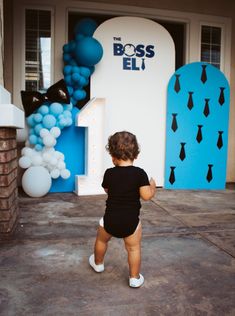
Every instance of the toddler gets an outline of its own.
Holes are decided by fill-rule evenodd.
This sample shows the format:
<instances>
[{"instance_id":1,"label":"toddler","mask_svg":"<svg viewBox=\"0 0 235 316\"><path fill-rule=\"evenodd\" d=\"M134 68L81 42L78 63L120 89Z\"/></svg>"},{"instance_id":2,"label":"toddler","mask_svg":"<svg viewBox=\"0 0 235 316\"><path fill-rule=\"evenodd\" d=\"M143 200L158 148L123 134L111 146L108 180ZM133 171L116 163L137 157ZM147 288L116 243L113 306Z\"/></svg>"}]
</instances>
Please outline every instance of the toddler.
<instances>
[{"instance_id":1,"label":"toddler","mask_svg":"<svg viewBox=\"0 0 235 316\"><path fill-rule=\"evenodd\" d=\"M129 273L129 286L136 288L141 286L144 282L144 276L140 274L141 256L141 244L142 230L141 223L139 219L139 215L141 206L140 199L149 200L153 197L156 191L156 183L151 177L150 182L146 173L143 169L132 165L134 161L139 153L139 147L137 141L136 136L131 133L126 131L122 131L110 136L106 148L111 156L114 167L110 168L106 170L103 179L102 186L107 194L106 207L104 217L100 220L94 248L94 252L89 259L89 263L96 272L100 272L104 271L104 257L107 249L108 243L111 237L123 238L128 255Z\"/></svg>"}]
</instances>

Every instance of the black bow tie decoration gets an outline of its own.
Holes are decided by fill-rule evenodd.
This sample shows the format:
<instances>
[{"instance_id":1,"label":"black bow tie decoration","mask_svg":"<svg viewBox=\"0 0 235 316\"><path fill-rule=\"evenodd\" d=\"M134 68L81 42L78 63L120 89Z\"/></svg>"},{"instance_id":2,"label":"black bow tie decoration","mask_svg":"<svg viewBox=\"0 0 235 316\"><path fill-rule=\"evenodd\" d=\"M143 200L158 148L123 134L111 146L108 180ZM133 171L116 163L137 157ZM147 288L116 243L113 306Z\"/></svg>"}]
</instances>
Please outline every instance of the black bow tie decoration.
<instances>
[{"instance_id":1,"label":"black bow tie decoration","mask_svg":"<svg viewBox=\"0 0 235 316\"><path fill-rule=\"evenodd\" d=\"M21 91L21 96L22 102L25 112L26 117L27 117L31 114L37 109L45 102L49 102L53 103L54 102L70 104L70 97L64 79L62 79L50 87L48 89L46 93L41 93L37 91Z\"/></svg>"}]
</instances>

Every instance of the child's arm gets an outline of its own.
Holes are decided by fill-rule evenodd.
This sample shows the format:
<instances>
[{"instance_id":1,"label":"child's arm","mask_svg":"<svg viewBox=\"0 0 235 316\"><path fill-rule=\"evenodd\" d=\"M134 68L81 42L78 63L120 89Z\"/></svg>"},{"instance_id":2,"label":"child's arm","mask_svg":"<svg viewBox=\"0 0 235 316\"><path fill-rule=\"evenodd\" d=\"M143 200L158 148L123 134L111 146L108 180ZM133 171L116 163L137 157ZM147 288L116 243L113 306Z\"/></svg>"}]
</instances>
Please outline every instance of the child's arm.
<instances>
[{"instance_id":1,"label":"child's arm","mask_svg":"<svg viewBox=\"0 0 235 316\"><path fill-rule=\"evenodd\" d=\"M139 191L140 193L140 197L144 200L146 201L149 200L155 195L156 191L156 184L154 179L152 177L149 182L150 182L150 185L146 186L144 186L140 187Z\"/></svg>"}]
</instances>

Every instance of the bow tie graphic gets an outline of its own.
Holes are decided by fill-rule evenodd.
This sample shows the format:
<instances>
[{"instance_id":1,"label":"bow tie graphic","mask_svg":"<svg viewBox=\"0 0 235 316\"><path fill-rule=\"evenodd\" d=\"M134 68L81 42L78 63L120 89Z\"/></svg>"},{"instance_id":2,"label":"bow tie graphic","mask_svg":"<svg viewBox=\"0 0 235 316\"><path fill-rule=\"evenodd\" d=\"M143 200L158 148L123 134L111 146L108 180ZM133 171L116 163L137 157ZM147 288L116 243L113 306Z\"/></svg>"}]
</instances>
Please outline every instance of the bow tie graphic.
<instances>
[{"instance_id":1,"label":"bow tie graphic","mask_svg":"<svg viewBox=\"0 0 235 316\"><path fill-rule=\"evenodd\" d=\"M62 79L50 87L48 89L46 93L41 93L37 91L21 91L21 96L22 102L25 112L26 117L27 117L31 114L37 109L45 102L54 102L70 104L70 97L64 79Z\"/></svg>"}]
</instances>

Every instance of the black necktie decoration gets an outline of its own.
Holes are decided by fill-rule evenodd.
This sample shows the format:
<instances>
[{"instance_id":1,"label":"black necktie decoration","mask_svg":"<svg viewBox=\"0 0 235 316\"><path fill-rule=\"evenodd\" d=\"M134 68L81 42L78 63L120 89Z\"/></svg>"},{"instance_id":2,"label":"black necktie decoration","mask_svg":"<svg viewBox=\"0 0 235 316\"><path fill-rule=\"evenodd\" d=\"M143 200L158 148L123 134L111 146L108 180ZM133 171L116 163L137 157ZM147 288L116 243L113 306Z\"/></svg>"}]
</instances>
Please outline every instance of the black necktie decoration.
<instances>
[{"instance_id":1,"label":"black necktie decoration","mask_svg":"<svg viewBox=\"0 0 235 316\"><path fill-rule=\"evenodd\" d=\"M184 142L179 143L181 144L181 148L180 152L179 157L181 160L182 162L184 160L186 156L185 151L185 144L187 143Z\"/></svg>"},{"instance_id":2,"label":"black necktie decoration","mask_svg":"<svg viewBox=\"0 0 235 316\"><path fill-rule=\"evenodd\" d=\"M218 100L220 105L222 106L223 105L225 101L224 94L224 90L225 88L224 87L220 87L220 93L219 100Z\"/></svg>"},{"instance_id":3,"label":"black necktie decoration","mask_svg":"<svg viewBox=\"0 0 235 316\"><path fill-rule=\"evenodd\" d=\"M206 68L207 66L206 65L202 65L201 82L202 80L203 84L207 81L207 77Z\"/></svg>"},{"instance_id":4,"label":"black necktie decoration","mask_svg":"<svg viewBox=\"0 0 235 316\"><path fill-rule=\"evenodd\" d=\"M201 130L203 126L204 125L198 125L198 130L196 138L196 139L199 144L202 140L202 130Z\"/></svg>"},{"instance_id":5,"label":"black necktie decoration","mask_svg":"<svg viewBox=\"0 0 235 316\"><path fill-rule=\"evenodd\" d=\"M141 69L144 70L145 68L145 59L143 57L142 60Z\"/></svg>"},{"instance_id":6,"label":"black necktie decoration","mask_svg":"<svg viewBox=\"0 0 235 316\"><path fill-rule=\"evenodd\" d=\"M190 110L193 108L194 104L193 105L193 100L192 96L193 92L189 92L188 91L189 95L187 106L189 109Z\"/></svg>"},{"instance_id":7,"label":"black necktie decoration","mask_svg":"<svg viewBox=\"0 0 235 316\"><path fill-rule=\"evenodd\" d=\"M212 171L213 164L208 164L208 170L206 178L209 183L213 178Z\"/></svg>"},{"instance_id":8,"label":"black necktie decoration","mask_svg":"<svg viewBox=\"0 0 235 316\"><path fill-rule=\"evenodd\" d=\"M174 88L174 89L177 94L180 90L180 84L179 79L180 75L178 74L175 75L176 79L175 81Z\"/></svg>"},{"instance_id":9,"label":"black necktie decoration","mask_svg":"<svg viewBox=\"0 0 235 316\"><path fill-rule=\"evenodd\" d=\"M205 103L204 110L203 112L206 117L210 114L209 104L209 100L211 99L205 99Z\"/></svg>"},{"instance_id":10,"label":"black necktie decoration","mask_svg":"<svg viewBox=\"0 0 235 316\"><path fill-rule=\"evenodd\" d=\"M177 167L173 166L170 166L171 171L170 174L169 181L172 185L175 181L175 176L174 169Z\"/></svg>"},{"instance_id":11,"label":"black necktie decoration","mask_svg":"<svg viewBox=\"0 0 235 316\"><path fill-rule=\"evenodd\" d=\"M222 137L223 131L218 131L219 137L218 135L217 146L220 150L223 146L223 141Z\"/></svg>"},{"instance_id":12,"label":"black necktie decoration","mask_svg":"<svg viewBox=\"0 0 235 316\"><path fill-rule=\"evenodd\" d=\"M178 126L176 118L177 114L178 113L172 113L173 118L172 119L171 129L175 132L177 130Z\"/></svg>"},{"instance_id":13,"label":"black necktie decoration","mask_svg":"<svg viewBox=\"0 0 235 316\"><path fill-rule=\"evenodd\" d=\"M46 93L41 93L37 91L21 91L21 97L23 106L24 108L26 118L27 117L40 107L44 102L54 102L70 104L70 97L64 79L62 79L50 87L48 89Z\"/></svg>"}]
</instances>

